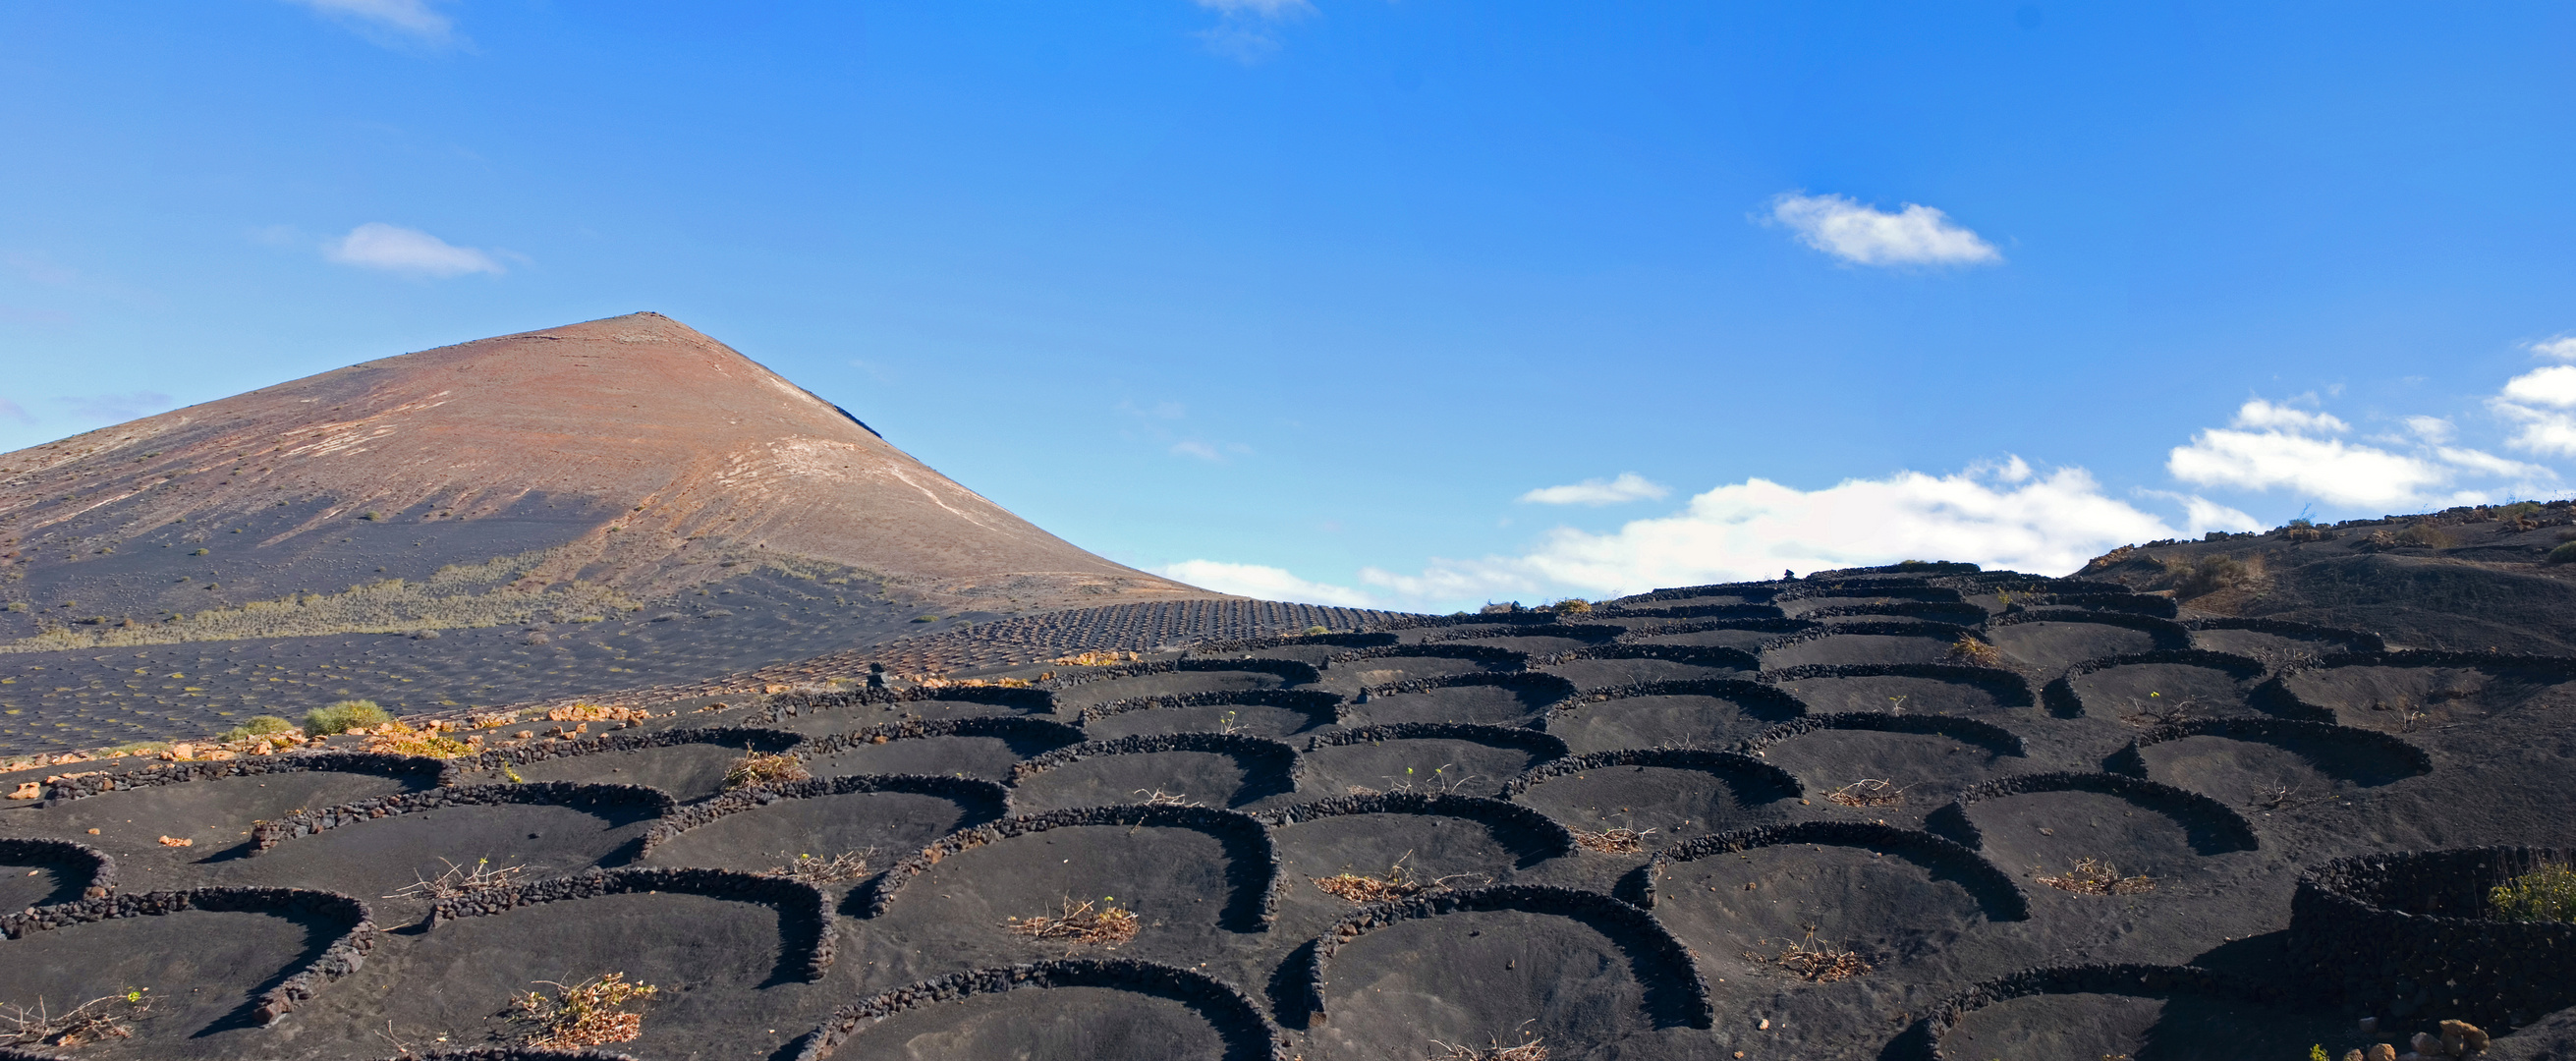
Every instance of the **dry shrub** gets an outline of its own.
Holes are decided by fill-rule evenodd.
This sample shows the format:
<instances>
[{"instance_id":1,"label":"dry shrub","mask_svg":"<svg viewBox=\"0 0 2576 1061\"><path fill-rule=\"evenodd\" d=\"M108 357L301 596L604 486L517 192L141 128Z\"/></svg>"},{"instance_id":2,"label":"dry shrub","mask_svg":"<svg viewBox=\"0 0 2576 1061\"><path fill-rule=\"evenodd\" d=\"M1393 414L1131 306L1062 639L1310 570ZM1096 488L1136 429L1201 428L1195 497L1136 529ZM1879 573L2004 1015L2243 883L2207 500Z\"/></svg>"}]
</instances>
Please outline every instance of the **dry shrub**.
<instances>
[{"instance_id":1,"label":"dry shrub","mask_svg":"<svg viewBox=\"0 0 2576 1061\"><path fill-rule=\"evenodd\" d=\"M1637 853L1643 850L1645 837L1657 830L1650 829L1641 831L1623 826L1597 832L1578 829L1570 830L1579 846L1595 852L1622 854Z\"/></svg>"},{"instance_id":2,"label":"dry shrub","mask_svg":"<svg viewBox=\"0 0 2576 1061\"><path fill-rule=\"evenodd\" d=\"M516 865L494 869L487 858L480 858L469 867L441 858L447 869L436 878L420 877L415 882L382 897L388 899L421 899L435 901L461 897L483 890L515 884L525 871L525 866Z\"/></svg>"},{"instance_id":3,"label":"dry shrub","mask_svg":"<svg viewBox=\"0 0 2576 1061\"><path fill-rule=\"evenodd\" d=\"M2191 599L2244 584L2257 574L2256 568L2244 561L2224 555L2211 554L2195 558L2170 558L2162 561L2165 567L2164 575L2158 580L2160 587L2173 589L2178 599Z\"/></svg>"},{"instance_id":4,"label":"dry shrub","mask_svg":"<svg viewBox=\"0 0 2576 1061\"><path fill-rule=\"evenodd\" d=\"M1856 952L1815 941L1810 933L1809 937L1791 945L1773 959L1773 963L1810 982L1829 983L1870 972L1875 968Z\"/></svg>"},{"instance_id":5,"label":"dry shrub","mask_svg":"<svg viewBox=\"0 0 2576 1061\"><path fill-rule=\"evenodd\" d=\"M2079 894L2102 895L2139 894L2153 890L2155 883L2151 877L2142 875L2122 878L2115 865L2100 859L2088 857L2079 859L2072 870L2061 876L2037 876L2039 883L2061 890Z\"/></svg>"},{"instance_id":6,"label":"dry shrub","mask_svg":"<svg viewBox=\"0 0 2576 1061\"><path fill-rule=\"evenodd\" d=\"M653 718L651 711L621 706L578 703L548 709L545 720L561 722L615 721L623 722ZM501 720L487 727L483 726L480 717L476 721L479 728L497 728L507 725L516 718L500 715Z\"/></svg>"},{"instance_id":7,"label":"dry shrub","mask_svg":"<svg viewBox=\"0 0 2576 1061\"><path fill-rule=\"evenodd\" d=\"M442 759L455 758L475 753L478 749L458 740L441 735L436 729L417 730L398 722L390 722L375 729L368 739L366 750L370 752L422 756Z\"/></svg>"},{"instance_id":8,"label":"dry shrub","mask_svg":"<svg viewBox=\"0 0 2576 1061\"><path fill-rule=\"evenodd\" d=\"M2489 903L2494 919L2509 921L2543 921L2576 922L2576 869L2562 862L2543 864L2490 890Z\"/></svg>"},{"instance_id":9,"label":"dry shrub","mask_svg":"<svg viewBox=\"0 0 2576 1061\"><path fill-rule=\"evenodd\" d=\"M523 1043L537 1049L571 1050L631 1041L641 1036L641 1014L625 1010L657 995L659 989L651 985L626 983L623 972L611 972L571 986L545 980L537 982L557 989L553 998L541 992L530 992L515 999L516 1018L535 1027Z\"/></svg>"},{"instance_id":10,"label":"dry shrub","mask_svg":"<svg viewBox=\"0 0 2576 1061\"><path fill-rule=\"evenodd\" d=\"M1976 666L1999 667L2004 663L2003 655L1994 645L1973 637L1963 636L1949 646L1947 654L1952 661Z\"/></svg>"},{"instance_id":11,"label":"dry shrub","mask_svg":"<svg viewBox=\"0 0 2576 1061\"><path fill-rule=\"evenodd\" d=\"M827 858L801 853L791 863L766 870L762 875L790 880L814 886L819 886L855 879L866 874L869 867L869 859L875 852L871 849L846 852Z\"/></svg>"},{"instance_id":12,"label":"dry shrub","mask_svg":"<svg viewBox=\"0 0 2576 1061\"><path fill-rule=\"evenodd\" d=\"M1090 901L1063 900L1062 912L1056 916L1039 915L1026 918L1006 918L1006 929L1013 934L1040 941L1096 945L1114 945L1132 940L1139 930L1140 920L1133 912L1114 906L1114 897L1103 897L1097 906Z\"/></svg>"},{"instance_id":13,"label":"dry shrub","mask_svg":"<svg viewBox=\"0 0 2576 1061\"><path fill-rule=\"evenodd\" d=\"M2430 548L2448 548L2455 544L2455 539L2449 532L2434 524L2426 522L2417 522L2409 525L2395 533L2394 540L2397 545Z\"/></svg>"},{"instance_id":14,"label":"dry shrub","mask_svg":"<svg viewBox=\"0 0 2576 1061\"><path fill-rule=\"evenodd\" d=\"M1445 1052L1432 1055L1425 1061L1548 1061L1550 1052L1538 1036L1526 1029L1527 1021L1519 1032L1522 1041L1513 1045L1505 1046L1490 1038L1487 1046L1483 1048L1431 1040L1432 1044Z\"/></svg>"},{"instance_id":15,"label":"dry shrub","mask_svg":"<svg viewBox=\"0 0 2576 1061\"><path fill-rule=\"evenodd\" d=\"M1557 601L1547 609L1560 614L1589 614L1594 608L1593 602L1580 598L1570 597Z\"/></svg>"},{"instance_id":16,"label":"dry shrub","mask_svg":"<svg viewBox=\"0 0 2576 1061\"><path fill-rule=\"evenodd\" d=\"M34 1008L16 1005L0 1005L0 1046L49 1046L66 1048L113 1039L130 1038L135 1032L134 1023L149 1014L152 1002L147 989L130 989L124 993L93 999L61 1014L51 1014L41 998Z\"/></svg>"},{"instance_id":17,"label":"dry shrub","mask_svg":"<svg viewBox=\"0 0 2576 1061\"><path fill-rule=\"evenodd\" d=\"M1846 785L1827 795L1827 800L1840 805L1854 807L1870 807L1898 805L1905 801L1904 789L1895 787L1887 780L1865 778Z\"/></svg>"},{"instance_id":18,"label":"dry shrub","mask_svg":"<svg viewBox=\"0 0 2576 1061\"><path fill-rule=\"evenodd\" d=\"M1365 875L1347 872L1324 878L1310 878L1318 889L1355 904L1363 904L1398 900L1449 887L1449 882L1468 875L1457 875L1433 879L1421 878L1405 867L1403 859L1411 857L1409 851L1404 858L1398 858L1383 876Z\"/></svg>"},{"instance_id":19,"label":"dry shrub","mask_svg":"<svg viewBox=\"0 0 2576 1061\"><path fill-rule=\"evenodd\" d=\"M731 765L725 776L725 783L728 790L792 781L808 780L811 776L796 755L785 753L751 754Z\"/></svg>"},{"instance_id":20,"label":"dry shrub","mask_svg":"<svg viewBox=\"0 0 2576 1061\"><path fill-rule=\"evenodd\" d=\"M1159 789L1148 790L1139 788L1130 793L1138 797L1137 803L1152 806L1205 806L1203 802L1189 800L1185 793L1167 793Z\"/></svg>"},{"instance_id":21,"label":"dry shrub","mask_svg":"<svg viewBox=\"0 0 2576 1061\"><path fill-rule=\"evenodd\" d=\"M1134 652L1112 651L1085 651L1051 659L1045 662L1059 665L1080 666L1108 666L1140 660L1140 655Z\"/></svg>"}]
</instances>

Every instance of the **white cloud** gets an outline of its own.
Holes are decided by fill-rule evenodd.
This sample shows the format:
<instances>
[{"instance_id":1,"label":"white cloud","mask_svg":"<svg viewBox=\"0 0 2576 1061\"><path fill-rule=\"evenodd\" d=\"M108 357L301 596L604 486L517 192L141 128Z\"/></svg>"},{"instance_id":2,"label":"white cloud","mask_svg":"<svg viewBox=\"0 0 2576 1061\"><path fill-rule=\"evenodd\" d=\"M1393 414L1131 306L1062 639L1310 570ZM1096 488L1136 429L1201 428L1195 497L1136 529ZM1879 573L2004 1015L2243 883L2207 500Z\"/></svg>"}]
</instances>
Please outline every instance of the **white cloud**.
<instances>
[{"instance_id":1,"label":"white cloud","mask_svg":"<svg viewBox=\"0 0 2576 1061\"><path fill-rule=\"evenodd\" d=\"M452 41L452 21L435 11L426 0L288 0L364 30L393 33L420 43L445 44Z\"/></svg>"},{"instance_id":2,"label":"white cloud","mask_svg":"<svg viewBox=\"0 0 2576 1061\"><path fill-rule=\"evenodd\" d=\"M2400 506L2425 498L2452 479L2451 471L2435 462L2367 446L2279 431L2253 432L2211 428L2196 434L2190 444L2171 450L2166 468L2176 478L2187 483L2258 491L2286 487L2339 506L2362 508Z\"/></svg>"},{"instance_id":3,"label":"white cloud","mask_svg":"<svg viewBox=\"0 0 2576 1061\"><path fill-rule=\"evenodd\" d=\"M2116 545L2176 536L2176 530L2154 515L2104 495L2089 473L2074 467L2039 473L2017 458L1943 477L1905 471L1882 479L1857 479L1807 492L1757 478L1696 495L1679 514L1630 522L1613 532L1597 534L1561 527L1525 556L1434 561L1418 575L1364 568L1360 579L1418 607L1449 607L1485 598L1529 595L1555 586L1610 596L1659 587L1778 577L1781 572L1877 565L1912 559L1959 560L2038 573L2063 574ZM2193 520L2251 527L2250 517L2203 501Z\"/></svg>"},{"instance_id":4,"label":"white cloud","mask_svg":"<svg viewBox=\"0 0 2576 1061\"><path fill-rule=\"evenodd\" d=\"M2409 416L2403 421L2409 429L2426 442L2438 444L2449 441L2455 435L2455 426L2449 420L2431 416Z\"/></svg>"},{"instance_id":5,"label":"white cloud","mask_svg":"<svg viewBox=\"0 0 2576 1061\"><path fill-rule=\"evenodd\" d=\"M1516 499L1525 503L1598 506L1642 500L1662 499L1670 494L1670 488L1650 481L1633 473L1623 473L1612 480L1590 479L1574 484L1532 489Z\"/></svg>"},{"instance_id":6,"label":"white cloud","mask_svg":"<svg viewBox=\"0 0 2576 1061\"><path fill-rule=\"evenodd\" d=\"M2349 431L2349 424L2326 413L2303 411L2258 399L2244 403L2232 421L2236 429L2207 429L2196 434L2189 444L2170 450L2166 469L2185 483L2254 491L2289 489L2338 507L2398 511L2409 507L2480 503L2494 496L2488 491L2454 489L2463 477L2513 477L2516 493L2545 489L2557 479L2553 470L2467 448L2442 445L2454 431L2450 422L2434 417L2409 417L2404 422L2425 443L2410 453L2318 436ZM2378 440L2404 443L2401 436Z\"/></svg>"},{"instance_id":7,"label":"white cloud","mask_svg":"<svg viewBox=\"0 0 2576 1061\"><path fill-rule=\"evenodd\" d=\"M1194 559L1171 564L1159 569L1157 573L1210 590L1264 599L1362 608L1379 607L1368 594L1356 589L1302 580L1283 568Z\"/></svg>"},{"instance_id":8,"label":"white cloud","mask_svg":"<svg viewBox=\"0 0 2576 1061\"><path fill-rule=\"evenodd\" d=\"M2527 344L2526 347L2538 355L2556 358L2562 360L2576 361L2576 333L2568 333Z\"/></svg>"},{"instance_id":9,"label":"white cloud","mask_svg":"<svg viewBox=\"0 0 2576 1061\"><path fill-rule=\"evenodd\" d=\"M438 277L450 277L478 272L497 274L506 272L499 262L482 250L454 246L422 231L373 222L357 226L346 237L325 243L325 254L331 261L368 268Z\"/></svg>"},{"instance_id":10,"label":"white cloud","mask_svg":"<svg viewBox=\"0 0 2576 1061\"><path fill-rule=\"evenodd\" d=\"M2576 405L2576 365L2562 365L2543 368L2512 378L2500 392L2503 399L2521 402L2531 402L2564 408Z\"/></svg>"},{"instance_id":11,"label":"white cloud","mask_svg":"<svg viewBox=\"0 0 2576 1061\"><path fill-rule=\"evenodd\" d=\"M0 398L0 415L25 423L32 425L36 419L17 403L4 398Z\"/></svg>"},{"instance_id":12,"label":"white cloud","mask_svg":"<svg viewBox=\"0 0 2576 1061\"><path fill-rule=\"evenodd\" d=\"M1807 195L1785 192L1772 200L1772 220L1793 229L1808 246L1847 261L1865 265L1945 264L1995 263L2003 260L1996 248L1968 229L1951 222L1943 211L1918 204L1905 204L1899 213L1889 214L1840 195Z\"/></svg>"},{"instance_id":13,"label":"white cloud","mask_svg":"<svg viewBox=\"0 0 2576 1061\"><path fill-rule=\"evenodd\" d=\"M2185 535L2196 537L2212 530L2235 532L2261 530L2263 525L2246 512L2194 495L2181 498L2186 509Z\"/></svg>"},{"instance_id":14,"label":"white cloud","mask_svg":"<svg viewBox=\"0 0 2576 1061\"><path fill-rule=\"evenodd\" d=\"M1204 442L1195 440L1185 440L1170 446L1170 453L1189 456L1212 462L1222 461L1223 457L1216 447Z\"/></svg>"},{"instance_id":15,"label":"white cloud","mask_svg":"<svg viewBox=\"0 0 2576 1061\"><path fill-rule=\"evenodd\" d=\"M2340 419L2322 412L2307 412L2257 398L2248 402L2240 408L2233 421L2235 427L2258 429L2284 429L2294 431L2318 431L2341 433L2349 430L2349 425Z\"/></svg>"}]
</instances>

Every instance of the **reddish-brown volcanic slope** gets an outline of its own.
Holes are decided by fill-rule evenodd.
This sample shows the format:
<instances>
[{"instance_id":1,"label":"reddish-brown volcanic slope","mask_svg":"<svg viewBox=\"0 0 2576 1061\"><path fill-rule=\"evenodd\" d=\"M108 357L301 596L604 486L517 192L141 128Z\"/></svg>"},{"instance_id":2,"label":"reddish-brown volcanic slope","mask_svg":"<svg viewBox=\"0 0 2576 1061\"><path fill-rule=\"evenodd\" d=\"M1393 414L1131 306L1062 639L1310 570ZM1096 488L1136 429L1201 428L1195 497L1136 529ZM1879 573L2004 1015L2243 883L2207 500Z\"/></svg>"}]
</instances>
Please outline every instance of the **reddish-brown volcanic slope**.
<instances>
[{"instance_id":1,"label":"reddish-brown volcanic slope","mask_svg":"<svg viewBox=\"0 0 2576 1061\"><path fill-rule=\"evenodd\" d=\"M910 592L1027 607L1218 596L1110 562L1060 540L915 460L839 409L718 342L660 314L641 313L385 358L0 456L0 554L49 566L113 560L119 542L185 522L227 526L260 517L251 537L217 541L282 556L374 512L371 522L435 524L441 562L471 561L542 546L558 552L533 578L548 582L576 577L651 596L722 577L728 560L789 555L858 567Z\"/></svg>"}]
</instances>

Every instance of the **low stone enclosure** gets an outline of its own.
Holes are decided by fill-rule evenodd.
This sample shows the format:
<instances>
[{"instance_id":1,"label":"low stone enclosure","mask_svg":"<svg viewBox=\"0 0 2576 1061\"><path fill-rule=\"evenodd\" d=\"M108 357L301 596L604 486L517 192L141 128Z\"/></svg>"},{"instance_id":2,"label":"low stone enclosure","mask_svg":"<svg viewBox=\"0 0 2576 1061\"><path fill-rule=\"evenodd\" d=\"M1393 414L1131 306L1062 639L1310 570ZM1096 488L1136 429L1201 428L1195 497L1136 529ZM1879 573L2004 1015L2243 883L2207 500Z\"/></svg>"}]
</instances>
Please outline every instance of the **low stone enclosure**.
<instances>
[{"instance_id":1,"label":"low stone enclosure","mask_svg":"<svg viewBox=\"0 0 2576 1061\"><path fill-rule=\"evenodd\" d=\"M2576 850L2498 846L2481 848L2355 856L2331 861L2300 876L2293 900L2288 946L2305 973L2346 1003L2399 1016L2430 1012L2494 1026L2512 1026L2576 1003L2576 923L2564 921L2500 921L2488 915L2489 891L2513 877L2542 867L2568 865Z\"/></svg>"},{"instance_id":2,"label":"low stone enclosure","mask_svg":"<svg viewBox=\"0 0 2576 1061\"><path fill-rule=\"evenodd\" d=\"M248 842L225 853L47 825L0 836L0 861L82 897L0 916L8 939L184 910L285 910L335 927L330 943L256 1000L257 1023L312 1022L286 1055L322 1061L389 1055L331 990L379 949L450 937L470 918L535 918L624 895L680 894L776 910L781 958L767 989L830 992L779 1029L779 1057L847 1056L882 1022L928 1030L987 995L1068 988L1162 1000L1237 1058L1342 1057L1358 977L1422 976L1414 991L1475 992L1473 971L1403 971L1368 948L1501 914L1581 927L1643 992L1635 1039L1590 1041L1582 1023L1529 1014L1552 1053L1934 1058L1961 1023L2006 1001L2044 996L2256 999L2291 1010L2525 1027L2576 1002L2576 924L2494 920L2486 893L2509 877L2570 858L2568 844L2413 852L2357 851L2345 807L2458 779L2464 723L2415 729L2359 692L2415 681L2457 705L2576 682L2576 659L2392 649L2367 631L2186 613L2106 584L1940 569L1666 590L1565 614L1532 611L1404 619L1364 633L1252 638L1109 667L1049 666L1055 677L1023 684L781 693L669 724L499 748L450 760L338 750L55 776L17 821L90 823L124 800L246 789L303 775L350 780L327 799L225 824ZM869 967L936 912L972 861L913 884L948 860L1009 843L1067 865L1149 830L1183 830L1207 857L1213 949L1178 954L1150 922L1125 952L996 942L1003 950ZM350 845L424 810L576 809L623 831L616 853L418 904L422 923L381 933L360 898L312 889L216 885L124 892L119 884L262 872L283 844ZM1920 1001L1839 1011L1854 987L1780 980L1723 931L1780 910L1838 917L1853 898L1793 874L1741 893L1702 888L1717 858L1803 859L1838 848L1876 897L1880 865L1974 903L1976 944L1955 961L1912 957L1857 974L1868 991ZM871 793L928 798L881 862L818 885L721 851L730 830L823 820ZM2127 859L2125 829L2167 830L2203 860L2231 860L2220 884L2099 897L2046 890L2025 853ZM1081 788L1105 762L1126 779L1176 753L1231 760L1247 779L1233 810ZM1306 873L1377 871L1414 841L1368 847L1374 834L1440 839L1419 857L1484 860L1426 871L1367 905L1310 887ZM2334 798L2266 806L2234 787L2236 758L2312 770ZM781 771L678 792L639 782L660 755L719 772L732 757L778 759ZM1484 780L1373 792L1376 763L1463 753ZM716 1048L646 1013L644 1039L589 1055L655 1058ZM1931 802L1835 803L1835 787L1871 778L1946 793ZM2217 692L2180 710L2141 710L2130 700L2170 673ZM258 1054L257 1039L139 1045L185 1057ZM408 1057L580 1057L497 1042ZM1226 725L1228 707L1261 708L1263 732L1132 732ZM2289 956L2290 977L2244 958L2248 932ZM2058 655L2042 663L2001 648L2012 628ZM1438 1040L1506 1044L1514 1029L1476 1027ZM1853 942L1858 947L1943 947L1944 927L1915 942ZM1632 816L1624 847L1592 831ZM2089 806L2027 821L2019 807ZM1737 810L1681 824L1713 799ZM1620 728L1651 711L1663 731ZM2132 948L2133 923L2163 934Z\"/></svg>"}]
</instances>

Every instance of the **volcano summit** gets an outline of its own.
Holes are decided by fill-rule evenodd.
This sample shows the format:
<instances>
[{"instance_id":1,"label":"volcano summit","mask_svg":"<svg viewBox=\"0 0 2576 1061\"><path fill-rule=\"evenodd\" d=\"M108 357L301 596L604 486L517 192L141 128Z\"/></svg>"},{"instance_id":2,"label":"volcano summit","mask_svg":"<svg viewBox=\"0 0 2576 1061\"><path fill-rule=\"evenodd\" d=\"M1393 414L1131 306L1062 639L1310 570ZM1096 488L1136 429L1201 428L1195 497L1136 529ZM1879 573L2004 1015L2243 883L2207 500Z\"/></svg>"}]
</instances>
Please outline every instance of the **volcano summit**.
<instances>
[{"instance_id":1,"label":"volcano summit","mask_svg":"<svg viewBox=\"0 0 2576 1061\"><path fill-rule=\"evenodd\" d=\"M376 360L0 456L0 668L16 679L0 690L0 742L17 750L176 734L171 725L365 695L408 710L507 702L711 676L1008 615L1084 606L1228 600L1100 558L1046 532L905 454L847 412L669 317L640 313Z\"/></svg>"}]
</instances>

